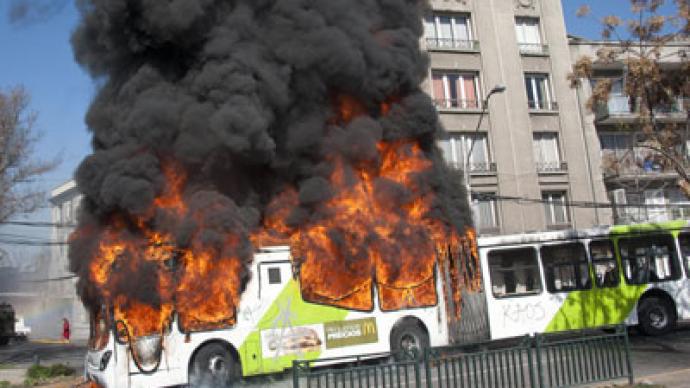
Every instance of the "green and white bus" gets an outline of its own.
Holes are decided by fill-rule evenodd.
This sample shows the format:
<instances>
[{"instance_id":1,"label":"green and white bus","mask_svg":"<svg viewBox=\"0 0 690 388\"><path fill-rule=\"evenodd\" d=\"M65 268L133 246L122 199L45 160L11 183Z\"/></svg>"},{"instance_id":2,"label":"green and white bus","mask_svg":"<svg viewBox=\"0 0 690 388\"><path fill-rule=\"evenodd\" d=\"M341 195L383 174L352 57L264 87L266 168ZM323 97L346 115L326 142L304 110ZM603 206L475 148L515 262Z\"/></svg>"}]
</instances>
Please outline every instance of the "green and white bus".
<instances>
[{"instance_id":1,"label":"green and white bus","mask_svg":"<svg viewBox=\"0 0 690 388\"><path fill-rule=\"evenodd\" d=\"M588 328L619 324L638 325L642 331L650 335L659 335L667 332L673 328L678 319L690 319L690 224L685 220L664 223L609 227L580 231L561 231L481 238L479 248L486 291L491 337L497 339L529 334Z\"/></svg>"},{"instance_id":2,"label":"green and white bus","mask_svg":"<svg viewBox=\"0 0 690 388\"><path fill-rule=\"evenodd\" d=\"M235 325L226 329L188 333L182 332L174 319L168 331L159 336L138 338L129 343L118 337L117 325L109 320L107 311L92 320L91 340L86 359L85 372L87 379L103 387L153 387L179 385L206 386L225 386L231 381L239 377L279 372L290 368L293 360L381 354L385 352L448 345L459 332L473 334L479 339L489 332L485 311L474 315L484 317L483 321L463 325L452 317L455 306L451 303L453 287L449 287L448 269L439 269L443 264L436 263L428 285L436 294L436 304L431 306L382 311L377 295L379 287L372 287L373 309L369 311L355 311L304 301L297 272L288 247L265 248L255 254L250 282L242 296ZM472 311L485 308L484 297L480 292L464 293L464 305L478 300ZM475 257L477 279L480 283L478 261Z\"/></svg>"},{"instance_id":3,"label":"green and white bus","mask_svg":"<svg viewBox=\"0 0 690 388\"><path fill-rule=\"evenodd\" d=\"M431 287L436 291L436 303L431 306L384 311L379 304L377 287L372 287L373 310L357 311L304 301L298 275L288 247L267 248L255 253L251 279L242 297L235 326L226 329L188 333L181 331L175 320L163 335L136 339L131 344L119 338L107 311L92 320L92 333L85 371L87 378L103 387L152 387L178 385L220 386L234 378L278 372L291 367L293 360L375 355L393 351L489 339L501 339L529 334L588 328L619 324L638 325L652 336L671 330L678 319L690 319L690 225L686 220L666 223L611 227L579 231L560 231L480 238L478 242L479 268L468 268L455 254L436 263ZM478 275L480 285L468 286L468 273L453 273L453 266ZM462 292L462 306L455 305L453 294Z\"/></svg>"}]
</instances>

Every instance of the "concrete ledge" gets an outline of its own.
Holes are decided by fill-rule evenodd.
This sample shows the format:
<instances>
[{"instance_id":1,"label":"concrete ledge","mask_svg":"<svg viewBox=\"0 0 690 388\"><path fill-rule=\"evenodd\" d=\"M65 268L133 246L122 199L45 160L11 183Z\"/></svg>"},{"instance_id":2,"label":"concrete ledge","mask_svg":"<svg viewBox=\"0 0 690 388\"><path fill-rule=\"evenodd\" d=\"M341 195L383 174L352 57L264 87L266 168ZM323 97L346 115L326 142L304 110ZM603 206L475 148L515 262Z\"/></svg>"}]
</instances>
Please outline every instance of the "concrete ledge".
<instances>
[{"instance_id":1,"label":"concrete ledge","mask_svg":"<svg viewBox=\"0 0 690 388\"><path fill-rule=\"evenodd\" d=\"M14 385L19 385L23 384L24 380L25 380L27 368L11 368L9 369L0 369L0 381L8 381Z\"/></svg>"}]
</instances>

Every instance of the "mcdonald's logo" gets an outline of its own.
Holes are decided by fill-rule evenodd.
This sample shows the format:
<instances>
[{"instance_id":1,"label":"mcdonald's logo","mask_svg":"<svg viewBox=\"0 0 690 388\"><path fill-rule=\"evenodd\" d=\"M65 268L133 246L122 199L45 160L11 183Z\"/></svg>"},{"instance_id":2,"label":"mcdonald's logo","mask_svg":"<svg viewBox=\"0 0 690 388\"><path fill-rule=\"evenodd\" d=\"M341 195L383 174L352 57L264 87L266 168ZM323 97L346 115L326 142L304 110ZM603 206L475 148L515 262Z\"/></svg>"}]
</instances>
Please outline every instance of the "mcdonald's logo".
<instances>
[{"instance_id":1,"label":"mcdonald's logo","mask_svg":"<svg viewBox=\"0 0 690 388\"><path fill-rule=\"evenodd\" d=\"M324 324L324 329L326 344L326 348L336 348L378 342L378 332L375 318L367 318L365 319L342 321L328 322Z\"/></svg>"}]
</instances>

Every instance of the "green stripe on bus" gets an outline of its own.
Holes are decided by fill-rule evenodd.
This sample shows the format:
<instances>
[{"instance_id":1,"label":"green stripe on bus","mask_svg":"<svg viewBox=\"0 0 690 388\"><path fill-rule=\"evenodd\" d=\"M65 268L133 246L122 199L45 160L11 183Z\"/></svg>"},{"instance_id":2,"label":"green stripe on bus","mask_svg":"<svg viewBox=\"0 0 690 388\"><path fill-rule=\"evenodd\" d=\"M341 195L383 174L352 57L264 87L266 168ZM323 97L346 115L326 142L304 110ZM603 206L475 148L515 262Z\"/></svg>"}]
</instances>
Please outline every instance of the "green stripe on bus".
<instances>
[{"instance_id":1,"label":"green stripe on bus","mask_svg":"<svg viewBox=\"0 0 690 388\"><path fill-rule=\"evenodd\" d=\"M569 294L558 311L544 331L549 332L582 329L584 328L619 324L624 322L636 306L637 302L648 286L644 285L638 286L631 286L622 283L618 288L598 288L587 291L574 291Z\"/></svg>"},{"instance_id":2,"label":"green stripe on bus","mask_svg":"<svg viewBox=\"0 0 690 388\"><path fill-rule=\"evenodd\" d=\"M278 354L264 356L262 352L260 331L271 329L284 329L288 330L292 327L316 324L327 322L344 320L348 314L347 310L305 302L302 298L298 282L292 278L271 305L256 326L256 330L249 334L239 351L244 376L281 371L291 366L293 360L298 359L310 360L319 358L321 351L306 352L299 354L282 355ZM322 337L320 341L326 341Z\"/></svg>"}]
</instances>

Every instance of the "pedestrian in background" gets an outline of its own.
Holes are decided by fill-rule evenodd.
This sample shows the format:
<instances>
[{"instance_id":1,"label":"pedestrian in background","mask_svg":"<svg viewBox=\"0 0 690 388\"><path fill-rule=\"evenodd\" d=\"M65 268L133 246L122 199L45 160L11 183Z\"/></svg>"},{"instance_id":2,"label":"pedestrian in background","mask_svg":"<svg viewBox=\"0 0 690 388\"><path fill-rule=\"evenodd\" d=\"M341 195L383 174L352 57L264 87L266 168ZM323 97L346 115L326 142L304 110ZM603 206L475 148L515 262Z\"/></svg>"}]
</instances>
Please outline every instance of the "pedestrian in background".
<instances>
[{"instance_id":1,"label":"pedestrian in background","mask_svg":"<svg viewBox=\"0 0 690 388\"><path fill-rule=\"evenodd\" d=\"M67 318L63 318L63 331L62 338L64 342L69 343L70 341L70 324L68 319Z\"/></svg>"}]
</instances>

